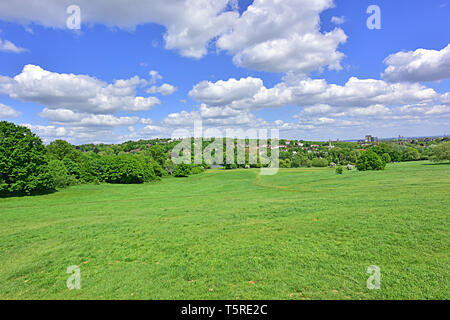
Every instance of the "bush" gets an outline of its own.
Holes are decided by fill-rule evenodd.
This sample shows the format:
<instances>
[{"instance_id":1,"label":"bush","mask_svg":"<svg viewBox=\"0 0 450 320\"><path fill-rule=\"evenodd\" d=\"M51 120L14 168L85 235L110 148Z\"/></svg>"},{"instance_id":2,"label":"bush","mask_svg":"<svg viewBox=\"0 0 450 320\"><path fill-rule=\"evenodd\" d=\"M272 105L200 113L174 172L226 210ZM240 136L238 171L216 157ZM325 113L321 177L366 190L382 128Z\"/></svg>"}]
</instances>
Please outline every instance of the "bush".
<instances>
[{"instance_id":1,"label":"bush","mask_svg":"<svg viewBox=\"0 0 450 320\"><path fill-rule=\"evenodd\" d=\"M0 122L0 194L8 195L11 194L29 194L33 192L45 192L53 189L53 181L50 173L48 169L48 163L46 159L46 150L40 138L31 132L28 128L4 121Z\"/></svg>"},{"instance_id":2,"label":"bush","mask_svg":"<svg viewBox=\"0 0 450 320\"><path fill-rule=\"evenodd\" d=\"M381 157L381 160L385 163L387 164L391 162L391 158L389 154L388 153L384 153Z\"/></svg>"},{"instance_id":3,"label":"bush","mask_svg":"<svg viewBox=\"0 0 450 320\"><path fill-rule=\"evenodd\" d=\"M103 174L103 181L110 183L131 184L137 184L156 180L156 173L155 175L153 164L141 156L128 154L122 154L124 155L112 156L106 156L103 160L103 165L104 169Z\"/></svg>"},{"instance_id":4,"label":"bush","mask_svg":"<svg viewBox=\"0 0 450 320\"><path fill-rule=\"evenodd\" d=\"M204 172L204 170L203 166L196 166L192 168L191 171L192 174L198 174Z\"/></svg>"},{"instance_id":5,"label":"bush","mask_svg":"<svg viewBox=\"0 0 450 320\"><path fill-rule=\"evenodd\" d=\"M339 166L340 167L337 167L335 171L336 171L337 174L342 174L343 172L343 167Z\"/></svg>"},{"instance_id":6,"label":"bush","mask_svg":"<svg viewBox=\"0 0 450 320\"><path fill-rule=\"evenodd\" d=\"M291 160L289 159L283 159L285 160L280 160L279 163L279 167L282 168L291 168Z\"/></svg>"},{"instance_id":7,"label":"bush","mask_svg":"<svg viewBox=\"0 0 450 320\"><path fill-rule=\"evenodd\" d=\"M327 167L328 165L328 160L323 158L316 158L312 160L312 166L315 167Z\"/></svg>"},{"instance_id":8,"label":"bush","mask_svg":"<svg viewBox=\"0 0 450 320\"><path fill-rule=\"evenodd\" d=\"M361 171L372 170L383 170L385 167L386 163L381 160L381 158L374 152L369 150L362 153L362 154L358 160L356 165L357 169Z\"/></svg>"},{"instance_id":9,"label":"bush","mask_svg":"<svg viewBox=\"0 0 450 320\"><path fill-rule=\"evenodd\" d=\"M182 163L176 167L176 168L174 172L174 176L177 177L187 177L192 173L191 170L190 166L186 164Z\"/></svg>"}]
</instances>

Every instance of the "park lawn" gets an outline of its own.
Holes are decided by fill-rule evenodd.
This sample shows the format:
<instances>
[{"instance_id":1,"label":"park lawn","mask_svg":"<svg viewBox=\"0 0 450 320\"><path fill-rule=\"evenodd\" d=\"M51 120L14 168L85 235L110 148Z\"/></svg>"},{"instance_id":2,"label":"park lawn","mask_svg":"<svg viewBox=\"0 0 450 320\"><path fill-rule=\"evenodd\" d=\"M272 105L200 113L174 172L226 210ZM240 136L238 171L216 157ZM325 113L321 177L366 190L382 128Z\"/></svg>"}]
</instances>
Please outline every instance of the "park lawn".
<instances>
[{"instance_id":1,"label":"park lawn","mask_svg":"<svg viewBox=\"0 0 450 320\"><path fill-rule=\"evenodd\" d=\"M328 168L281 169L275 176L261 176L258 169L226 170L215 169L187 178L166 178L158 182L140 185L83 185L40 196L0 199L0 299L449 299L450 228L450 164L433 165L427 162L411 162L388 165L385 171L371 172L345 171L341 176ZM78 265L81 269L81 290L70 290L66 288L67 266ZM367 290L367 268L370 264L381 267L381 290Z\"/></svg>"}]
</instances>

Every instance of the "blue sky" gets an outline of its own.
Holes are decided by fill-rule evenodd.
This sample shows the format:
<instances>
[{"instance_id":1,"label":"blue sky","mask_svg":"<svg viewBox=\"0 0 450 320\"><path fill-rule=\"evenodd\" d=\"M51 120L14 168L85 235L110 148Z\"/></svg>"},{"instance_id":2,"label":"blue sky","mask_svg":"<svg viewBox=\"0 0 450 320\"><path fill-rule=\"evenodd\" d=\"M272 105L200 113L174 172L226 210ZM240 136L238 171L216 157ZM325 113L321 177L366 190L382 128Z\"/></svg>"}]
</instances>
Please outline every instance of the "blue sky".
<instances>
[{"instance_id":1,"label":"blue sky","mask_svg":"<svg viewBox=\"0 0 450 320\"><path fill-rule=\"evenodd\" d=\"M192 127L193 119L202 119L204 126L224 132L226 128L278 128L282 137L304 139L358 139L367 133L382 137L428 135L439 135L450 132L450 44L450 6L447 1L354 1L332 0L262 1L178 1L174 8L172 1L141 1L132 8L117 0L99 1L95 7L88 1L56 1L46 7L33 8L32 1L18 0L15 7L5 1L0 1L0 118L28 126L46 141L61 138L75 143L100 142L115 142L155 137L170 137L176 129ZM81 30L69 30L65 23L68 16L65 9L71 4L79 5L81 12ZM371 5L380 6L381 30L369 30L365 24L369 16L365 10ZM113 84L120 79L135 79L121 85ZM136 104L136 96L148 99ZM159 76L153 77L148 73L153 70Z\"/></svg>"}]
</instances>

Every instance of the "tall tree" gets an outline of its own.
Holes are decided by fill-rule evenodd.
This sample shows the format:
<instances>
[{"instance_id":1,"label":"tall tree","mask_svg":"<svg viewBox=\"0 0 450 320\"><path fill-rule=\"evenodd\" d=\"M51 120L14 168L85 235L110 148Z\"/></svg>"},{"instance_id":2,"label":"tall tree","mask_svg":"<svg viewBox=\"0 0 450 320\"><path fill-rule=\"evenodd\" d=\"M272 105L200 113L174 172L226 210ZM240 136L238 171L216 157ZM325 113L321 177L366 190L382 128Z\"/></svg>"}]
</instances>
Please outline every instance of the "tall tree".
<instances>
[{"instance_id":1,"label":"tall tree","mask_svg":"<svg viewBox=\"0 0 450 320\"><path fill-rule=\"evenodd\" d=\"M0 122L0 194L28 194L38 191L45 191L53 189L53 181L48 169L48 164L46 158L46 150L40 138L30 131L28 128L4 121Z\"/></svg>"}]
</instances>

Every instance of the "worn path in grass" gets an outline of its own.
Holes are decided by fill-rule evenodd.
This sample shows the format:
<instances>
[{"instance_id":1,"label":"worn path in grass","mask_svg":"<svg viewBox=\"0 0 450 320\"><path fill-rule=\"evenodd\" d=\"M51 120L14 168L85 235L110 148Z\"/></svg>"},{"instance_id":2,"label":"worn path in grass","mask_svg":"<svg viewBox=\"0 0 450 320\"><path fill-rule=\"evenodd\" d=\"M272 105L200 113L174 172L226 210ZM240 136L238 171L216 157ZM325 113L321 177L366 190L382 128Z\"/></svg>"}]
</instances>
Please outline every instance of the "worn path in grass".
<instances>
[{"instance_id":1,"label":"worn path in grass","mask_svg":"<svg viewBox=\"0 0 450 320\"><path fill-rule=\"evenodd\" d=\"M202 174L183 179L168 178L156 183L140 185L84 185L69 188L53 194L31 197L0 199L0 298L5 299L97 299L238 299L449 299L450 228L450 165L430 165L426 162L390 164L384 172L345 171L343 175L336 175L333 169L282 169L276 176L260 176L258 170L210 170ZM368 290L366 286L368 265L378 265L381 269L381 290ZM78 265L81 269L81 290L67 290L67 266Z\"/></svg>"}]
</instances>

